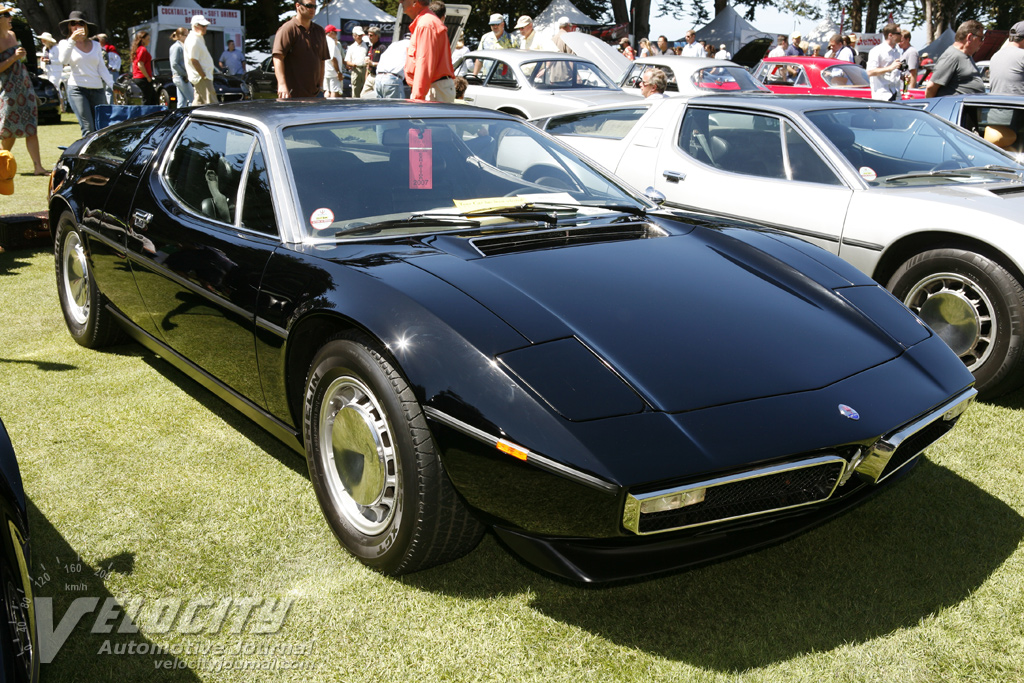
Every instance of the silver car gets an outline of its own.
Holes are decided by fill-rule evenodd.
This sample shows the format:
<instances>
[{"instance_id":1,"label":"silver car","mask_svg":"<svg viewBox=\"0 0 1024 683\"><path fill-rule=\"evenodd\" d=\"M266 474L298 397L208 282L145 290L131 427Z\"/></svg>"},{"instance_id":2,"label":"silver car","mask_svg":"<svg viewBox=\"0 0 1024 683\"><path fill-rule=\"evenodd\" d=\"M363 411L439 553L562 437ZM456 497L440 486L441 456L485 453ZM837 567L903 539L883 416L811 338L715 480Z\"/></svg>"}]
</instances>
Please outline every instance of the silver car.
<instances>
[{"instance_id":1,"label":"silver car","mask_svg":"<svg viewBox=\"0 0 1024 683\"><path fill-rule=\"evenodd\" d=\"M718 217L755 220L803 238L836 253L884 285L934 329L973 371L980 393L992 398L1024 385L1024 167L1017 158L934 115L903 105L845 98L737 95L636 100L629 106L597 108L549 118L535 123L641 189L649 186L665 195L669 206L706 211Z\"/></svg>"},{"instance_id":2,"label":"silver car","mask_svg":"<svg viewBox=\"0 0 1024 683\"><path fill-rule=\"evenodd\" d=\"M559 53L518 50L471 51L455 64L455 73L466 78L469 84L463 100L468 103L526 118L544 117L585 107L636 101L634 97L623 92L616 83L591 61L577 56Z\"/></svg>"},{"instance_id":3,"label":"silver car","mask_svg":"<svg viewBox=\"0 0 1024 683\"><path fill-rule=\"evenodd\" d=\"M651 57L640 58L631 63L618 84L627 91L632 91L639 95L642 76L646 70L656 68L665 72L668 82L666 93L670 96L711 92L722 93L762 91L769 92L767 88L753 78L749 72L741 66L730 61L705 58L684 57L677 55L663 55Z\"/></svg>"}]
</instances>

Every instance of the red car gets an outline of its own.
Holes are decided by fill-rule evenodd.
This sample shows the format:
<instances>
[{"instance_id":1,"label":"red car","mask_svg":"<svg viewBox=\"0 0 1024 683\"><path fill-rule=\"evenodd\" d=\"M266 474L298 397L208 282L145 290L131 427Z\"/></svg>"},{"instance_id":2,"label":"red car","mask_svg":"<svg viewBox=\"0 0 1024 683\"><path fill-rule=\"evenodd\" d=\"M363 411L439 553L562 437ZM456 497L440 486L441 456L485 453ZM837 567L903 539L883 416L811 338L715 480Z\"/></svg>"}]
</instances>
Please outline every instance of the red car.
<instances>
[{"instance_id":1,"label":"red car","mask_svg":"<svg viewBox=\"0 0 1024 683\"><path fill-rule=\"evenodd\" d=\"M754 72L755 79L762 83L775 93L784 94L836 95L840 96L870 98L871 92L867 71L863 67L840 60L816 57L775 57L763 59ZM912 88L903 94L903 99L916 99L925 97L924 89Z\"/></svg>"}]
</instances>

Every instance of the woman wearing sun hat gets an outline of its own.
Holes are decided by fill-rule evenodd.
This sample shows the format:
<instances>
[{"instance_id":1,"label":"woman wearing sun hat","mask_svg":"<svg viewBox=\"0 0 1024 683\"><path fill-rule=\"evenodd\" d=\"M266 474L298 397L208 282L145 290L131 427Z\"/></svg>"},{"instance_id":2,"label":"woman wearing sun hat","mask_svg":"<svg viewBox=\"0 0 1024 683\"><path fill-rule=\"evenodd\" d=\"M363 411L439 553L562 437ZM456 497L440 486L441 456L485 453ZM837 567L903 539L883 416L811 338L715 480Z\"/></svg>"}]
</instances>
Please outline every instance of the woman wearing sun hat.
<instances>
[{"instance_id":1,"label":"woman wearing sun hat","mask_svg":"<svg viewBox=\"0 0 1024 683\"><path fill-rule=\"evenodd\" d=\"M24 137L29 154L33 162L35 175L45 175L48 171L41 165L37 128L37 100L26 68L22 61L26 56L26 52L11 29L14 8L6 5L0 5L0 146L9 152L17 138Z\"/></svg>"},{"instance_id":2,"label":"woman wearing sun hat","mask_svg":"<svg viewBox=\"0 0 1024 683\"><path fill-rule=\"evenodd\" d=\"M61 32L66 38L59 43L58 48L60 63L71 68L67 84L68 98L72 108L78 119L83 137L95 130L94 117L94 107L108 103L108 90L112 88L113 80L103 58L103 51L100 43L87 37L96 32L96 26L87 20L83 12L76 10L70 12L69 18L59 23Z\"/></svg>"}]
</instances>

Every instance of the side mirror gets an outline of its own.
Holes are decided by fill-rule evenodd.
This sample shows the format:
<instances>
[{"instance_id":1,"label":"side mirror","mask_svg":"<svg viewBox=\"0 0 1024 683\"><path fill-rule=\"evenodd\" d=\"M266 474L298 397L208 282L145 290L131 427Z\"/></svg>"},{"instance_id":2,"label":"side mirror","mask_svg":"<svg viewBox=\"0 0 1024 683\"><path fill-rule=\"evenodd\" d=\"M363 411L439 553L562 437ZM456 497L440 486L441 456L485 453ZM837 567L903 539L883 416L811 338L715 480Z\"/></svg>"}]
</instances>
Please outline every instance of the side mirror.
<instances>
[{"instance_id":1,"label":"side mirror","mask_svg":"<svg viewBox=\"0 0 1024 683\"><path fill-rule=\"evenodd\" d=\"M663 193L657 190L652 186L648 186L643 193L645 197L659 206L663 205L667 198Z\"/></svg>"}]
</instances>

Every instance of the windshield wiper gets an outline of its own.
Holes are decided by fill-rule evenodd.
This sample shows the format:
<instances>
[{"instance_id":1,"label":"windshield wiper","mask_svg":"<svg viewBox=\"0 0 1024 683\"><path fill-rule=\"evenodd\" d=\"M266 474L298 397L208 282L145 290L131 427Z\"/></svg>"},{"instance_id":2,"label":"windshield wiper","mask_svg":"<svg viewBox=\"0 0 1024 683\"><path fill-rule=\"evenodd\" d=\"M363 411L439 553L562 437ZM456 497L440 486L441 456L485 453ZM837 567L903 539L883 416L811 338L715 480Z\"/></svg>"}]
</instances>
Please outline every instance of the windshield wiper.
<instances>
[{"instance_id":1,"label":"windshield wiper","mask_svg":"<svg viewBox=\"0 0 1024 683\"><path fill-rule=\"evenodd\" d=\"M1024 175L1024 168L1016 168L1007 166L992 164L988 164L988 165L964 168L959 170L972 172L981 171L1008 174L1019 176Z\"/></svg>"},{"instance_id":2,"label":"windshield wiper","mask_svg":"<svg viewBox=\"0 0 1024 683\"><path fill-rule=\"evenodd\" d=\"M512 217L521 217L541 218L545 216L557 218L557 212L564 211L576 215L581 207L603 209L615 213L625 213L645 218L648 212L642 207L624 204L584 204L534 201L528 201L514 206L488 208L463 212L463 216L485 216L490 215Z\"/></svg>"},{"instance_id":3,"label":"windshield wiper","mask_svg":"<svg viewBox=\"0 0 1024 683\"><path fill-rule=\"evenodd\" d=\"M924 171L909 173L881 178L885 182L890 182L900 180L931 177L944 178L967 178L971 176L967 169L958 169L956 170L946 170Z\"/></svg>"},{"instance_id":4,"label":"windshield wiper","mask_svg":"<svg viewBox=\"0 0 1024 683\"><path fill-rule=\"evenodd\" d=\"M368 223L354 223L335 232L334 237L348 236L363 233L401 227L407 227L411 228L436 226L441 227L479 227L481 222L451 214L415 214L405 219L397 219Z\"/></svg>"}]
</instances>

